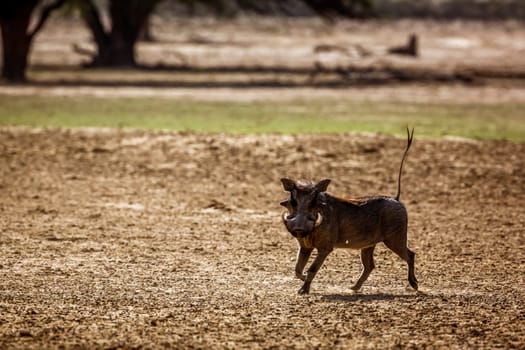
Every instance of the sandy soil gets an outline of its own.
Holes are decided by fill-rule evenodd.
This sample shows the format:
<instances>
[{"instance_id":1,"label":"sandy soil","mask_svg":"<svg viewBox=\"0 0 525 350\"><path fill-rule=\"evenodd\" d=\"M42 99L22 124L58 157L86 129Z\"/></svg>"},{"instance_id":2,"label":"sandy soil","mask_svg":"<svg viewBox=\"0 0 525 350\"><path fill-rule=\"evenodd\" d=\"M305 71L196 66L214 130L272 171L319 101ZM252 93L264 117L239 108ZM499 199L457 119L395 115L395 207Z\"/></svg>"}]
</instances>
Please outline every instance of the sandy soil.
<instances>
[{"instance_id":1,"label":"sandy soil","mask_svg":"<svg viewBox=\"0 0 525 350\"><path fill-rule=\"evenodd\" d=\"M360 271L358 252L337 250L330 256L314 281L310 296L296 295L301 283L292 274L297 245L279 221L279 201L285 198L278 179L283 176L332 179L331 192L341 195L394 194L397 168L405 140L388 136L359 134L294 136L271 135L239 136L108 130L43 130L39 129L0 129L0 348L289 348L522 348L525 343L525 249L525 184L525 144L425 139L416 139L406 163L402 198L409 211L409 245L416 253L416 269L421 292L409 290L405 264L381 244L375 253L377 267L358 295L349 289Z\"/></svg>"}]
</instances>

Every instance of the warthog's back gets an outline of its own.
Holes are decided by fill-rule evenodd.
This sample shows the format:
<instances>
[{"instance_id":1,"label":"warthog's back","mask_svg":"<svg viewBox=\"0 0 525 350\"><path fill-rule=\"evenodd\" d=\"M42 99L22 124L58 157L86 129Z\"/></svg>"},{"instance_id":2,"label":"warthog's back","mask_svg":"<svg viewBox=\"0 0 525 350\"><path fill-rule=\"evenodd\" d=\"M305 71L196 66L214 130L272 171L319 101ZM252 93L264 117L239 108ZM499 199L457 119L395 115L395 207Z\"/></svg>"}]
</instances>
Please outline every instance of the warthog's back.
<instances>
[{"instance_id":1,"label":"warthog's back","mask_svg":"<svg viewBox=\"0 0 525 350\"><path fill-rule=\"evenodd\" d=\"M335 248L346 248L361 249L365 247L374 245L384 240L389 237L406 233L407 223L407 213L403 204L393 198L380 196L375 196L346 200L333 197L334 201L330 201L332 209L334 212L337 224L337 235Z\"/></svg>"}]
</instances>

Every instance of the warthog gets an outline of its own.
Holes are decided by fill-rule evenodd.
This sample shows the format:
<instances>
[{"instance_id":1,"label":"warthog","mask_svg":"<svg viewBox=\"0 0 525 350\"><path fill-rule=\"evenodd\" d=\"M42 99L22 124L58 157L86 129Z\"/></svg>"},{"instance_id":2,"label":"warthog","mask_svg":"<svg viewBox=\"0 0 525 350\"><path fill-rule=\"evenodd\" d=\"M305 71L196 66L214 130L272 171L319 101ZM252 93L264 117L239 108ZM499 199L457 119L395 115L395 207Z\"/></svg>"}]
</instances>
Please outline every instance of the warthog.
<instances>
[{"instance_id":1,"label":"warthog","mask_svg":"<svg viewBox=\"0 0 525 350\"><path fill-rule=\"evenodd\" d=\"M287 229L297 240L299 244L299 249L295 269L296 276L305 282L299 291L299 295L309 293L311 282L327 257L334 248L349 248L361 250L361 260L363 267L361 274L352 289L358 291L374 268L373 254L376 244L382 242L408 263L408 282L417 291L418 283L414 273L414 254L407 246L407 212L405 206L399 201L401 188L401 177L403 164L413 139L413 133L407 129L408 137L407 145L400 164L396 197L376 196L371 196L352 199L342 199L325 192L331 180L325 179L316 183L311 181L295 181L289 178L281 179L285 191L290 192L290 198L280 203L289 210L282 214L282 220ZM314 248L319 252L305 275L303 272L304 268Z\"/></svg>"}]
</instances>

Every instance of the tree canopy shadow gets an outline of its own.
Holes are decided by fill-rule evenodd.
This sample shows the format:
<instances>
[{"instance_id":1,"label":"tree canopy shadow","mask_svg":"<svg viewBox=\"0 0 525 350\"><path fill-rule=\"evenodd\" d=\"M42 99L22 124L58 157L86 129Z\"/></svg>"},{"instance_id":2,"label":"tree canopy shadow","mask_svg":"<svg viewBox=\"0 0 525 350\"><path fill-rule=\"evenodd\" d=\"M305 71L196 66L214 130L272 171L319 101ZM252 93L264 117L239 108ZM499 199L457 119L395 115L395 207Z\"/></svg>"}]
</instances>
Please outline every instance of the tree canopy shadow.
<instances>
[{"instance_id":1,"label":"tree canopy shadow","mask_svg":"<svg viewBox=\"0 0 525 350\"><path fill-rule=\"evenodd\" d=\"M32 85L43 86L53 86L57 85L68 86L111 87L129 86L134 87L197 88L297 88L305 87L334 88L342 88L356 86L372 86L405 83L423 82L428 83L452 83L456 82L469 83L474 83L475 79L471 76L462 72L444 73L439 71L402 69L390 67L349 67L333 69L321 69L298 67L274 66L270 67L250 66L232 66L224 67L220 66L204 67L176 66L141 66L129 68L123 70L116 68L117 72L123 74L128 71L136 72L131 79L118 79L118 77L104 77L92 76L87 79L75 74L82 72L111 72L113 68L91 68L87 69L55 66L33 66L35 72L47 72L51 73L46 80L28 82ZM195 74L196 79L178 78L177 73ZM202 79L206 74L216 74L214 79ZM159 75L170 76L168 80L159 79ZM54 78L52 73L62 73ZM243 79L238 79L241 74Z\"/></svg>"}]
</instances>

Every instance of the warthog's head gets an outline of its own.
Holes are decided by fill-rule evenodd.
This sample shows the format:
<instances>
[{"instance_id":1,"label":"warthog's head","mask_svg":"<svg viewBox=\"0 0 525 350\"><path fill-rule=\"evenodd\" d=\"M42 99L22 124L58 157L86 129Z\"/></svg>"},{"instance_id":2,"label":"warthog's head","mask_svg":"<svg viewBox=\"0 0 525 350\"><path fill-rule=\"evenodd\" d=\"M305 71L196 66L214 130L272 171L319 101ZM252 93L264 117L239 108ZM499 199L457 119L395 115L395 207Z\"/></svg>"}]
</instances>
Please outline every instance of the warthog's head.
<instances>
[{"instance_id":1,"label":"warthog's head","mask_svg":"<svg viewBox=\"0 0 525 350\"><path fill-rule=\"evenodd\" d=\"M285 191L290 192L290 198L279 203L288 209L288 213L283 213L282 218L287 230L295 237L305 237L314 231L322 222L322 218L321 209L324 204L322 192L325 192L330 182L329 178L322 180L317 183L309 181L294 181L288 178L282 178L281 181Z\"/></svg>"}]
</instances>

